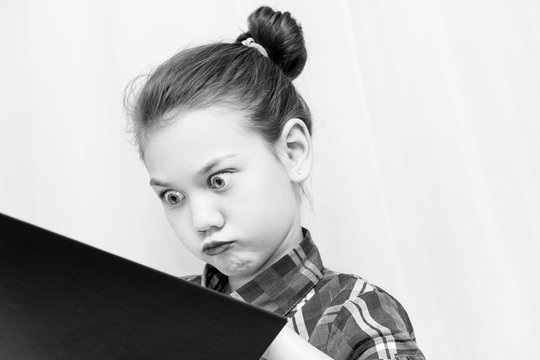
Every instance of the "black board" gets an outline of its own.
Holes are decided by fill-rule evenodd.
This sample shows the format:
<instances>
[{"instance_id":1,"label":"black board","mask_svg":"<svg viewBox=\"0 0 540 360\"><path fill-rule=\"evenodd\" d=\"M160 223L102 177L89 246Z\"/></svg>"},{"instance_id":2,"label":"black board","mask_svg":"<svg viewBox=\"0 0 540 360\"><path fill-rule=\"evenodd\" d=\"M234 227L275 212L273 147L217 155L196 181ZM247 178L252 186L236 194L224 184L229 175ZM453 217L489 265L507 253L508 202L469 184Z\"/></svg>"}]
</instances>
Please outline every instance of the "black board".
<instances>
[{"instance_id":1,"label":"black board","mask_svg":"<svg viewBox=\"0 0 540 360\"><path fill-rule=\"evenodd\" d=\"M0 359L18 360L155 359L258 359L286 323L285 318L252 306L230 297L199 286L12 217L0 213Z\"/></svg>"}]
</instances>

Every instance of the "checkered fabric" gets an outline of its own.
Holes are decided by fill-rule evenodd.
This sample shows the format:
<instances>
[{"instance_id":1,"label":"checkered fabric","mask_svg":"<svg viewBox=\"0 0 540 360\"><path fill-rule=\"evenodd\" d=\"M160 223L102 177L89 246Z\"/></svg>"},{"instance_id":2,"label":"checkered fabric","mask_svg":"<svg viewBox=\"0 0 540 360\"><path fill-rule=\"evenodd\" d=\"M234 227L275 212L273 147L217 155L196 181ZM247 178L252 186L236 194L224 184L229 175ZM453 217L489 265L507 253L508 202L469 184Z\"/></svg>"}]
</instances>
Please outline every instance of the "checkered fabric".
<instances>
[{"instance_id":1,"label":"checkered fabric","mask_svg":"<svg viewBox=\"0 0 540 360\"><path fill-rule=\"evenodd\" d=\"M308 341L314 346L336 360L362 359L425 360L424 356L417 345L412 325L405 310L399 302L388 293L358 276L331 271L323 266L320 255L308 231L303 229L304 238L299 245L265 271L230 295L253 305L287 317L288 323L300 336ZM207 263L203 275L185 278L188 280L223 293L227 292L227 277Z\"/></svg>"}]
</instances>

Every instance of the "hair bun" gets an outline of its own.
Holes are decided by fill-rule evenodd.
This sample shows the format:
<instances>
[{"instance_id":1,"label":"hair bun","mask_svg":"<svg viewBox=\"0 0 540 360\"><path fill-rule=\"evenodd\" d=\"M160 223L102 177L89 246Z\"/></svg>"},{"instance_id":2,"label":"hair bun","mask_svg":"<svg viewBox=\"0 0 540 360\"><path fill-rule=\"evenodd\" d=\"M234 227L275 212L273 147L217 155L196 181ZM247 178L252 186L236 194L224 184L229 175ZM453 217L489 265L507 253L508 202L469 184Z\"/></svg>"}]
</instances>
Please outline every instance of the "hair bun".
<instances>
[{"instance_id":1,"label":"hair bun","mask_svg":"<svg viewBox=\"0 0 540 360\"><path fill-rule=\"evenodd\" d=\"M307 56L302 29L289 12L283 12L276 11L266 6L261 6L248 16L248 33L240 35L236 42L240 42L251 36L258 44L264 47L268 54L270 59L280 67L287 77L294 79L301 73L307 60Z\"/></svg>"}]
</instances>

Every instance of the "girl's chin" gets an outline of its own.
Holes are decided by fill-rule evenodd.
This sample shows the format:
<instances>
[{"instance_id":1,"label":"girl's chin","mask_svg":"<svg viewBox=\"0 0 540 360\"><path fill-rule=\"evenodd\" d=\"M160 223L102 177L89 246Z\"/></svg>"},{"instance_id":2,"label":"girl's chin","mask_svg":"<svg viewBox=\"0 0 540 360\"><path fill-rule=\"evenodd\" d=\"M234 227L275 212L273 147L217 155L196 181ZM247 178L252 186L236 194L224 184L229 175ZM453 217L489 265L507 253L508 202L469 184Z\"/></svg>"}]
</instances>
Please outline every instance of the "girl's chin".
<instances>
[{"instance_id":1,"label":"girl's chin","mask_svg":"<svg viewBox=\"0 0 540 360\"><path fill-rule=\"evenodd\" d=\"M222 273L230 277L241 277L245 276L249 274L251 270L251 262L247 260L243 260L237 258L233 260L231 259L224 259L221 261L215 261L212 265L218 269Z\"/></svg>"},{"instance_id":2,"label":"girl's chin","mask_svg":"<svg viewBox=\"0 0 540 360\"><path fill-rule=\"evenodd\" d=\"M257 262L252 259L244 259L236 258L234 259L227 259L227 261L215 261L211 264L216 268L223 274L228 276L231 281L238 281L247 282L241 279L249 281L254 278L258 274L262 264Z\"/></svg>"}]
</instances>

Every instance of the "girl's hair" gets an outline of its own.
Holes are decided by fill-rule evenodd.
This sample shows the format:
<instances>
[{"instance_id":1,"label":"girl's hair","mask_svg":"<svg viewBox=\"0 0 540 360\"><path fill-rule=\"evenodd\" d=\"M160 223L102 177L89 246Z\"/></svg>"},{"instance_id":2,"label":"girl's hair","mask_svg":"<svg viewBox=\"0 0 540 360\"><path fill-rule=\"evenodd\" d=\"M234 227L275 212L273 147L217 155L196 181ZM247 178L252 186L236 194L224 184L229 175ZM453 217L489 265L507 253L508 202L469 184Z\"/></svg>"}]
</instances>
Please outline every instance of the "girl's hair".
<instances>
[{"instance_id":1,"label":"girl's hair","mask_svg":"<svg viewBox=\"0 0 540 360\"><path fill-rule=\"evenodd\" d=\"M297 117L304 122L311 133L312 123L309 108L291 82L303 71L307 58L302 29L289 12L273 11L270 7L263 6L254 11L248 18L248 31L240 35L234 43L216 43L184 49L156 68L153 72L146 76L140 89L135 89L136 81L131 82L126 90L124 102L131 121L131 131L142 155L142 147L145 137L153 130L164 127L180 113L187 111L216 106L222 106L241 111L248 118L248 125L262 135L270 144L274 144L287 120ZM241 42L251 37L266 50L268 58L254 47L244 46Z\"/></svg>"}]
</instances>

